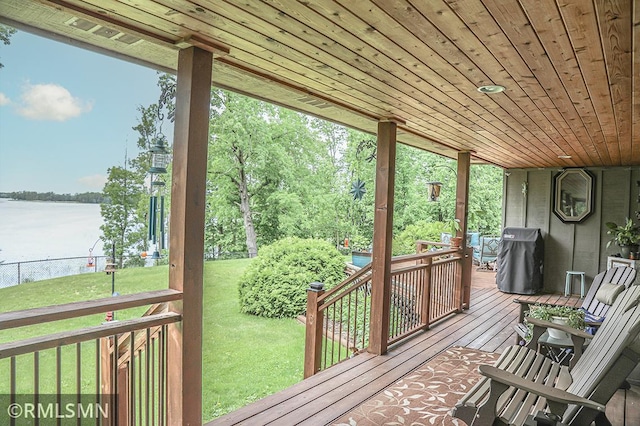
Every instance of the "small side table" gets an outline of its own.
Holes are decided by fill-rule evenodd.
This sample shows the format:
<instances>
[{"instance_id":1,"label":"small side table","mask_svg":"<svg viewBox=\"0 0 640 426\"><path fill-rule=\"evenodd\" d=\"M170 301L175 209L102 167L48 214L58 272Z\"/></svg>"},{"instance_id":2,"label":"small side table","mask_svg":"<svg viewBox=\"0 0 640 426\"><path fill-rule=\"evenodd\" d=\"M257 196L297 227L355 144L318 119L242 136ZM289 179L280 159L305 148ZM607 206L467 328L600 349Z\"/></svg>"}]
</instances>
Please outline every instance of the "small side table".
<instances>
[{"instance_id":1,"label":"small side table","mask_svg":"<svg viewBox=\"0 0 640 426\"><path fill-rule=\"evenodd\" d=\"M564 296L567 296L571 294L571 289L572 279L574 275L580 276L581 282L580 297L584 299L585 291L585 272L579 271L566 271L566 276L565 289Z\"/></svg>"},{"instance_id":2,"label":"small side table","mask_svg":"<svg viewBox=\"0 0 640 426\"><path fill-rule=\"evenodd\" d=\"M574 355L575 350L573 341L569 335L565 338L558 339L551 337L546 330L539 338L537 343L538 343L539 352L546 354L550 359L563 365L570 365L571 359ZM590 342L589 338L583 345L583 351ZM539 350L544 348L544 351Z\"/></svg>"},{"instance_id":3,"label":"small side table","mask_svg":"<svg viewBox=\"0 0 640 426\"><path fill-rule=\"evenodd\" d=\"M554 361L564 365L568 365L570 359L573 355L573 351L566 351L573 348L573 342L569 336L569 338L557 339L550 337L547 330L539 339L538 342L539 347L542 346L545 350L546 355Z\"/></svg>"},{"instance_id":4,"label":"small side table","mask_svg":"<svg viewBox=\"0 0 640 426\"><path fill-rule=\"evenodd\" d=\"M526 419L524 425L525 426L537 426L541 423L537 423L535 420L535 415L528 415ZM564 423L558 422L554 422L555 426L566 426L566 424Z\"/></svg>"}]
</instances>

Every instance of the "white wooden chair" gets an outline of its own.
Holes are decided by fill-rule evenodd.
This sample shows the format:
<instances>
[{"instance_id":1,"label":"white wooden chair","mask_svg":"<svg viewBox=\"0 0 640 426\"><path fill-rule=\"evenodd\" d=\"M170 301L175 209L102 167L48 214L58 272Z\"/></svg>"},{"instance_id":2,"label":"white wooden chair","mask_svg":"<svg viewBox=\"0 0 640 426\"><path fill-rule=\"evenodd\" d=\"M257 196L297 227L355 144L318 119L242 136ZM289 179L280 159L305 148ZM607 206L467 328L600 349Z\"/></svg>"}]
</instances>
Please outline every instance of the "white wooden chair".
<instances>
[{"instance_id":1,"label":"white wooden chair","mask_svg":"<svg viewBox=\"0 0 640 426\"><path fill-rule=\"evenodd\" d=\"M581 308L585 313L585 319L587 325L596 329L600 326L611 306L611 305L601 301L597 296L598 292L603 285L621 285L627 288L633 284L635 280L637 271L632 268L624 266L615 267L599 273L595 276L583 301ZM520 304L519 317L518 323L514 328L519 337L519 341L524 340L529 330L524 323L525 314L531 307L535 303L525 300L516 299L513 301ZM529 347L535 348L534 345Z\"/></svg>"},{"instance_id":2,"label":"white wooden chair","mask_svg":"<svg viewBox=\"0 0 640 426\"><path fill-rule=\"evenodd\" d=\"M456 405L451 414L463 420L469 425L523 425L528 416L542 410L549 411L567 425L583 426L595 421L597 425L610 425L604 413L606 404L640 360L640 343L637 338L640 331L640 286L631 286L617 297L600 328L572 370L555 362L535 350L517 345L509 347L493 366L481 365L479 370L483 377ZM557 324L537 321L553 328L560 328Z\"/></svg>"}]
</instances>

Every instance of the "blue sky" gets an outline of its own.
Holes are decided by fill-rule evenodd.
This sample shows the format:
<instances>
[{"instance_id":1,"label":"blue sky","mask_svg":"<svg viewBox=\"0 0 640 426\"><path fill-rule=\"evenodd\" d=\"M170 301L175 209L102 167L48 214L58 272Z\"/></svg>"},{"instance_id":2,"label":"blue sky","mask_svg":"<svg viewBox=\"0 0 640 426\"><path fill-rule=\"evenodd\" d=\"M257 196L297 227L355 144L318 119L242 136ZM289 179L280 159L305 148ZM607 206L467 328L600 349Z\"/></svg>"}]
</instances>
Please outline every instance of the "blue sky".
<instances>
[{"instance_id":1,"label":"blue sky","mask_svg":"<svg viewBox=\"0 0 640 426\"><path fill-rule=\"evenodd\" d=\"M131 129L138 123L138 107L158 102L157 71L19 31L11 37L11 44L7 46L0 44L0 62L5 65L0 71L0 192L27 191L67 193L77 193L102 190L109 166L123 166L125 155L135 156L138 151L136 144L138 133Z\"/></svg>"}]
</instances>

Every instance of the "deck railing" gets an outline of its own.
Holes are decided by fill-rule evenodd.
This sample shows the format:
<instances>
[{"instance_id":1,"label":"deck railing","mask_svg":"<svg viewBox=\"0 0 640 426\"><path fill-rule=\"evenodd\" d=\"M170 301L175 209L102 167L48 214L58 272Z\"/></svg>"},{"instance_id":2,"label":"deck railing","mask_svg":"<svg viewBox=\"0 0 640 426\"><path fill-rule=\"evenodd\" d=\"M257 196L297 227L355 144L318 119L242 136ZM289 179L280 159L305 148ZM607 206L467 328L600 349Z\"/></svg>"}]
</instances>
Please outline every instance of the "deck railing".
<instances>
[{"instance_id":1,"label":"deck railing","mask_svg":"<svg viewBox=\"0 0 640 426\"><path fill-rule=\"evenodd\" d=\"M428 327L435 322L455 312L460 312L464 304L462 286L462 264L465 258L458 249L446 249L437 251L397 257L391 260L391 294L389 312L390 317L388 344L392 344ZM371 264L364 267L337 286L325 292L321 283L312 283L308 293L306 324L305 378L327 368L368 348L371 319Z\"/></svg>"},{"instance_id":2,"label":"deck railing","mask_svg":"<svg viewBox=\"0 0 640 426\"><path fill-rule=\"evenodd\" d=\"M100 368L102 389L105 394L117 394L118 398L113 415L118 419L117 425L157 425L162 426L166 424L166 401L167 325L158 325L120 335L101 339L101 364ZM168 312L168 303L154 304L142 316L147 317Z\"/></svg>"},{"instance_id":3,"label":"deck railing","mask_svg":"<svg viewBox=\"0 0 640 426\"><path fill-rule=\"evenodd\" d=\"M5 313L0 313L0 330L26 326L47 327L50 322L70 319L73 329L50 334L36 330L28 332L38 336L0 344L0 375L6 377L7 381L0 381L1 393L8 396L7 406L16 405L15 418L9 419L17 422L34 421L34 413L42 419L54 416L77 419L79 424L114 425L166 425L167 331L169 324L181 321L181 315L164 310L164 303L181 299L182 293L172 290L163 290ZM85 316L149 305L156 304L143 317L106 322L91 326L76 326L87 323ZM74 403L70 409L68 403Z\"/></svg>"}]
</instances>

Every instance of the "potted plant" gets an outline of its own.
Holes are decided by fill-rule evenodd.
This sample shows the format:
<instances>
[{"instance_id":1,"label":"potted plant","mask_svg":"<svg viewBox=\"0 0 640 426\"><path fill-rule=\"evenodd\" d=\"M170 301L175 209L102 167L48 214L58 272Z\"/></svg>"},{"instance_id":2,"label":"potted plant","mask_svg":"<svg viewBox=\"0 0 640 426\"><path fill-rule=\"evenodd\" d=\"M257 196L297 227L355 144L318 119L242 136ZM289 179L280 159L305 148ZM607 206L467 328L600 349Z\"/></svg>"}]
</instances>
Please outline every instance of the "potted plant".
<instances>
[{"instance_id":1,"label":"potted plant","mask_svg":"<svg viewBox=\"0 0 640 426\"><path fill-rule=\"evenodd\" d=\"M614 242L620 247L622 258L630 258L631 252L638 252L638 241L640 241L640 227L635 225L631 218L627 218L624 225L618 225L613 222L608 222L604 224L608 229L607 234L611 236L611 240L607 244L607 248Z\"/></svg>"},{"instance_id":2,"label":"potted plant","mask_svg":"<svg viewBox=\"0 0 640 426\"><path fill-rule=\"evenodd\" d=\"M353 236L350 242L352 250L351 252L352 256L352 263L353 265L361 268L365 266L370 263L372 258L371 248L371 242L362 237L355 235L357 236Z\"/></svg>"},{"instance_id":3,"label":"potted plant","mask_svg":"<svg viewBox=\"0 0 640 426\"><path fill-rule=\"evenodd\" d=\"M527 315L529 317L556 323L565 325L579 330L583 330L586 328L586 324L583 310L565 306L547 305L541 304L537 304L532 306ZM558 339L571 338L567 333L557 330L549 328L548 331L550 337Z\"/></svg>"},{"instance_id":4,"label":"potted plant","mask_svg":"<svg viewBox=\"0 0 640 426\"><path fill-rule=\"evenodd\" d=\"M460 220L456 218L445 222L445 231L451 234L451 238L450 243L451 248L457 248L461 246L462 241L462 237L457 237L457 232L461 230Z\"/></svg>"}]
</instances>

